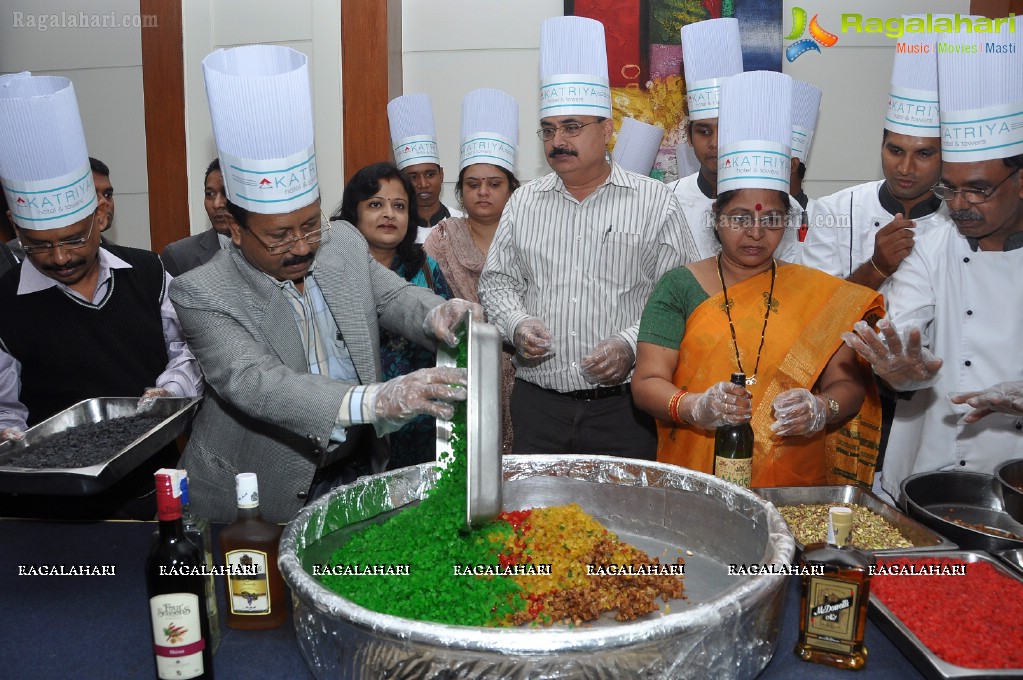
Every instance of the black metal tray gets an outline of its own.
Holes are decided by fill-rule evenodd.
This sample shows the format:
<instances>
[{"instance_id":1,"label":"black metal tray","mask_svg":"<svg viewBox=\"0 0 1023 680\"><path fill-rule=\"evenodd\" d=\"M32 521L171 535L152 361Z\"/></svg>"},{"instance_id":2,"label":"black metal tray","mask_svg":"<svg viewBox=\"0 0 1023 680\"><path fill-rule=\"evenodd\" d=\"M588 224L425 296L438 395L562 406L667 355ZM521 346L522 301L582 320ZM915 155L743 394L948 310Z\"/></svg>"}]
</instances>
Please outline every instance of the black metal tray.
<instances>
[{"instance_id":1,"label":"black metal tray","mask_svg":"<svg viewBox=\"0 0 1023 680\"><path fill-rule=\"evenodd\" d=\"M1023 678L1023 668L991 669L968 668L947 662L936 655L889 609L885 606L875 594L871 592L869 616L874 623L892 642L928 679L939 680L967 678L973 680L984 679ZM929 553L907 553L885 555L885 561L901 557L911 559L929 558L961 560L970 563L982 561L989 563L1002 574L1017 581L1023 582L1023 575L1017 573L986 553L978 551L941 551ZM940 602L935 601L936 608L940 608Z\"/></svg>"},{"instance_id":2,"label":"black metal tray","mask_svg":"<svg viewBox=\"0 0 1023 680\"><path fill-rule=\"evenodd\" d=\"M13 455L28 446L75 426L135 415L138 397L107 397L89 399L76 404L29 429L23 441L0 444L0 492L71 496L95 494L104 490L139 466L184 431L201 398L158 398L148 415L164 416L164 420L106 461L89 467L71 468L23 468L6 465Z\"/></svg>"}]
</instances>

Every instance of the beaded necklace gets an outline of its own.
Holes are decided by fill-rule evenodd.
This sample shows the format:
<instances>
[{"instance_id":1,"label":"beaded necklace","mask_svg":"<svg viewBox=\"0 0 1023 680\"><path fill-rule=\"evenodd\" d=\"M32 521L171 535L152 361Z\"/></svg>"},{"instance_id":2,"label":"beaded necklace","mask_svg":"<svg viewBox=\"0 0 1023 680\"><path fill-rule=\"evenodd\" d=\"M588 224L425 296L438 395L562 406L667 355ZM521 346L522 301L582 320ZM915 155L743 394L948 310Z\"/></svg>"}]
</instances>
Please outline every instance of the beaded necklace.
<instances>
[{"instance_id":1,"label":"beaded necklace","mask_svg":"<svg viewBox=\"0 0 1023 680\"><path fill-rule=\"evenodd\" d=\"M777 268L776 261L772 257L771 274L771 283L769 291L765 294L765 304L766 308L756 362L753 372L746 380L746 385L755 385L761 355L765 340L765 335L769 317L774 300L773 295ZM724 280L720 253L717 258L717 271L722 287L724 298L724 307L728 320L736 360L739 372L745 373L741 361L736 337L736 333L730 312L732 301L729 300L726 286Z\"/></svg>"}]
</instances>

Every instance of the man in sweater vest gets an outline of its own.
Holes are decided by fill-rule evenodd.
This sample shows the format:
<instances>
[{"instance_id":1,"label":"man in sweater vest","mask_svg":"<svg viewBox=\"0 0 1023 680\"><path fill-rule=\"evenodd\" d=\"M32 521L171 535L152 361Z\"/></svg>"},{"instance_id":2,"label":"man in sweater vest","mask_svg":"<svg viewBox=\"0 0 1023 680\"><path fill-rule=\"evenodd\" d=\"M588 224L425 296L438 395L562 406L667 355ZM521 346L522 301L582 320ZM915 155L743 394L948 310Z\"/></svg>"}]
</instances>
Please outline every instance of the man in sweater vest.
<instances>
[{"instance_id":1,"label":"man in sweater vest","mask_svg":"<svg viewBox=\"0 0 1023 680\"><path fill-rule=\"evenodd\" d=\"M101 233L109 218L108 205L96 195L72 84L64 78L42 78L19 74L0 78L0 178L26 258L0 278L0 414L0 438L21 439L24 430L86 398L140 396L140 408L160 397L198 395L203 381L196 360L184 342L173 306L165 294L170 280L155 253L101 243ZM0 514L36 514L39 509L71 518L105 516L151 518L155 508L152 498L139 499L152 491L152 468L146 464L105 492L73 502L56 502L51 498L0 494ZM174 465L177 452L170 449L150 462Z\"/></svg>"}]
</instances>

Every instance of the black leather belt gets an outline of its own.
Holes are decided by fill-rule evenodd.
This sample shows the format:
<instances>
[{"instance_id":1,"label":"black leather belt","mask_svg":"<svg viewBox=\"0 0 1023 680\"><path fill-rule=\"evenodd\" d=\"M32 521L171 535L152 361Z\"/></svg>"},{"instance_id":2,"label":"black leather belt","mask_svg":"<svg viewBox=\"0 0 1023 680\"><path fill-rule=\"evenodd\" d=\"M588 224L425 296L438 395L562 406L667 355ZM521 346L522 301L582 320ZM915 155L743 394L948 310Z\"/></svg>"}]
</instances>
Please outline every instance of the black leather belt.
<instances>
[{"instance_id":1,"label":"black leather belt","mask_svg":"<svg viewBox=\"0 0 1023 680\"><path fill-rule=\"evenodd\" d=\"M558 393L562 396L577 400L594 400L625 395L631 392L630 382L617 385Z\"/></svg>"}]
</instances>

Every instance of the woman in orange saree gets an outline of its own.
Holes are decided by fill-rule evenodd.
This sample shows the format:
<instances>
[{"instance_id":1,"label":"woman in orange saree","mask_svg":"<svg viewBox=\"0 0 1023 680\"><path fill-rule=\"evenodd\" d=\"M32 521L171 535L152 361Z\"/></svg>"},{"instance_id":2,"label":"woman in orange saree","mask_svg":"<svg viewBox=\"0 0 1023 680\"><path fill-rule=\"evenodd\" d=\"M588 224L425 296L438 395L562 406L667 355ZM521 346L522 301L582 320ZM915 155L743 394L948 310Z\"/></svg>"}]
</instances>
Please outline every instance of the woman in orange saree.
<instances>
[{"instance_id":1,"label":"woman in orange saree","mask_svg":"<svg viewBox=\"0 0 1023 680\"><path fill-rule=\"evenodd\" d=\"M754 432L752 486L798 486L853 483L870 488L880 436L880 407L870 369L842 343L841 334L862 318L873 324L883 313L883 300L876 292L811 269L773 259L785 228L790 226L787 196L781 191L745 188L721 194L715 206L716 229L723 248L720 255L673 270L662 278L647 304L641 323L633 390L637 405L658 418L658 460L713 474L714 429L726 423L750 422ZM730 373L747 373L746 389L728 382Z\"/></svg>"}]
</instances>

